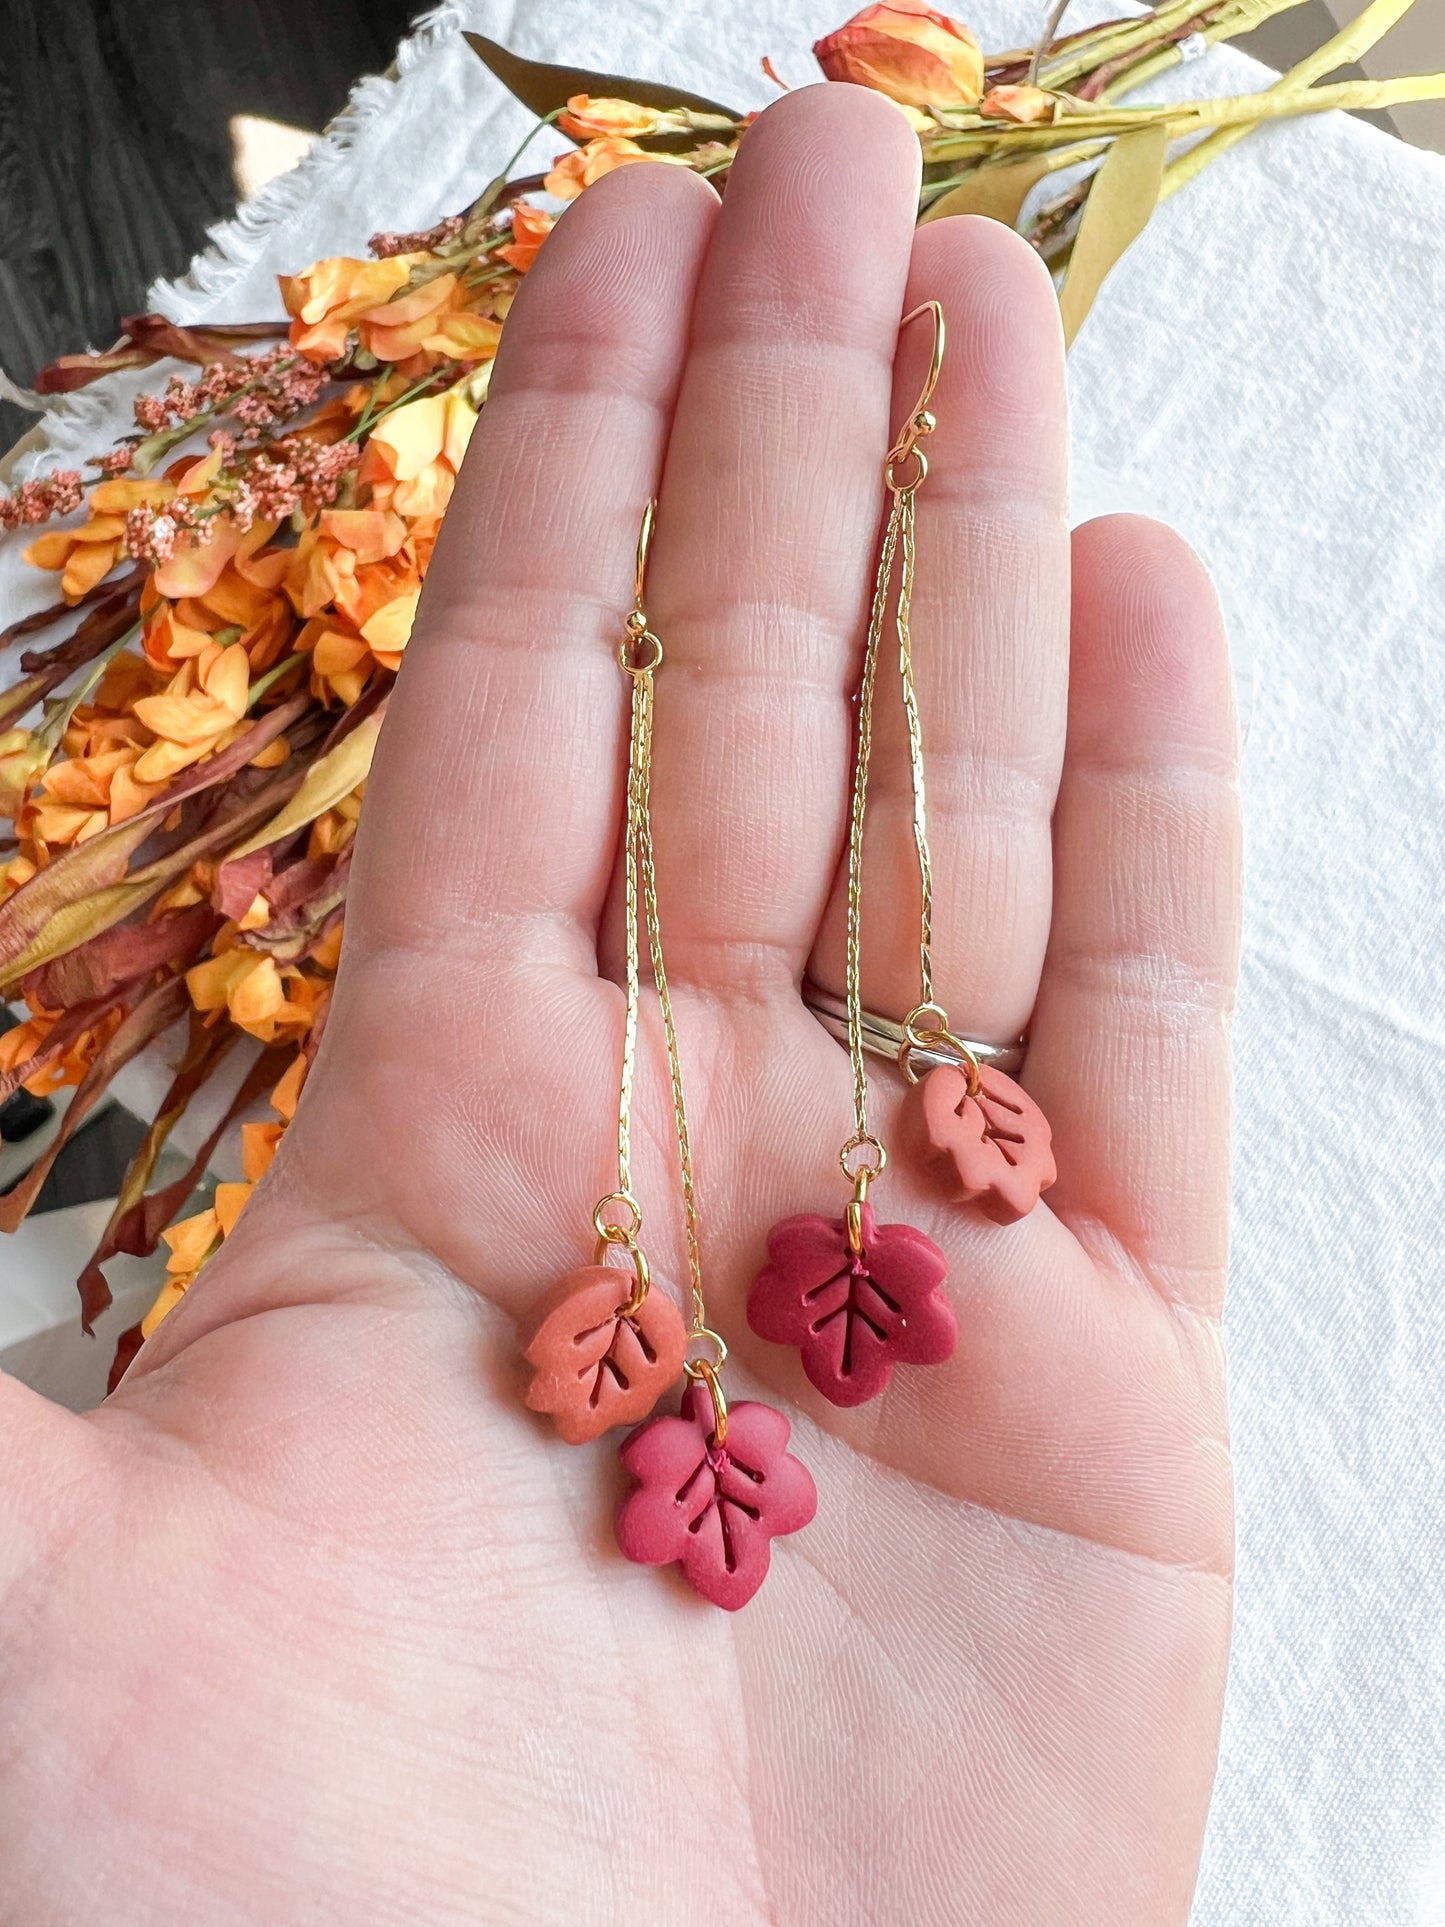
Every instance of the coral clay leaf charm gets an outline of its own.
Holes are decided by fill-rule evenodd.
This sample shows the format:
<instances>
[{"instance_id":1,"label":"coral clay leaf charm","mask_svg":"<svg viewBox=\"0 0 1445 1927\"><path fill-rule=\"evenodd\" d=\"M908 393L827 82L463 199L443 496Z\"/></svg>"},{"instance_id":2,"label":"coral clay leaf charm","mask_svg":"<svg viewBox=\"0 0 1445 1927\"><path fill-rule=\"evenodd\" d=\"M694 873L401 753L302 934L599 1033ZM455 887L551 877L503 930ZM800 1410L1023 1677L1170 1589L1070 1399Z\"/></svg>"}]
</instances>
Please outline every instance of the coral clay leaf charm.
<instances>
[{"instance_id":1,"label":"coral clay leaf charm","mask_svg":"<svg viewBox=\"0 0 1445 1927\"><path fill-rule=\"evenodd\" d=\"M771 1538L798 1531L813 1519L818 1499L808 1470L786 1450L791 1429L785 1416L765 1403L748 1401L729 1406L725 1444L716 1443L712 1400L706 1386L693 1381L684 1393L680 1416L656 1417L633 1432L620 1449L623 1466L637 1483L619 1505L617 1540L627 1559L646 1564L678 1563L691 1586L710 1602L730 1611L745 1606L761 1585L769 1570Z\"/></svg>"},{"instance_id":2,"label":"coral clay leaf charm","mask_svg":"<svg viewBox=\"0 0 1445 1927\"><path fill-rule=\"evenodd\" d=\"M961 1201L976 1203L987 1216L1004 1225L1026 1216L1057 1177L1049 1125L1042 1111L1017 1084L996 1069L981 1068L977 1093L970 1096L968 1072L961 1066L941 1065L927 1073L911 1095L915 1128L922 1139L923 1158L939 1170Z\"/></svg>"},{"instance_id":3,"label":"coral clay leaf charm","mask_svg":"<svg viewBox=\"0 0 1445 1927\"><path fill-rule=\"evenodd\" d=\"M836 1405L853 1406L866 1402L886 1387L895 1364L930 1364L945 1361L955 1349L957 1334L954 1312L942 1289L947 1267L942 1253L924 1234L907 1225L879 1226L869 1205L861 1207L861 1253L850 1250L845 1222L805 1214L780 1222L769 1235L769 1263L754 1282L748 1301L748 1321L759 1337L799 1347L804 1370L812 1384Z\"/></svg>"},{"instance_id":4,"label":"coral clay leaf charm","mask_svg":"<svg viewBox=\"0 0 1445 1927\"><path fill-rule=\"evenodd\" d=\"M659 1397L680 1374L687 1342L682 1316L664 1291L652 1287L633 1316L623 1316L633 1286L632 1273L598 1264L568 1274L548 1296L524 1355L535 1371L525 1398L529 1408L552 1415L562 1439L573 1444L587 1442L615 1425L633 1423L650 1412Z\"/></svg>"}]
</instances>

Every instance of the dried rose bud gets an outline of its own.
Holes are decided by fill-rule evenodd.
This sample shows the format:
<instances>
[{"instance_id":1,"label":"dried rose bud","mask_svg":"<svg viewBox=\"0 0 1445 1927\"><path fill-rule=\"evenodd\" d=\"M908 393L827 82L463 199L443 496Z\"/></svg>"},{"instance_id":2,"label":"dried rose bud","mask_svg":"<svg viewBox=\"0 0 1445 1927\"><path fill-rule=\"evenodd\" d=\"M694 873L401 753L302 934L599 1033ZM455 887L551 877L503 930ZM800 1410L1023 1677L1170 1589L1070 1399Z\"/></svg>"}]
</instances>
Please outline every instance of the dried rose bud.
<instances>
[{"instance_id":1,"label":"dried rose bud","mask_svg":"<svg viewBox=\"0 0 1445 1927\"><path fill-rule=\"evenodd\" d=\"M1056 98L1044 90L1030 84L996 85L986 93L979 104L979 111L983 116L1006 119L1024 125L1052 119L1055 112Z\"/></svg>"},{"instance_id":2,"label":"dried rose bud","mask_svg":"<svg viewBox=\"0 0 1445 1927\"><path fill-rule=\"evenodd\" d=\"M983 91L983 56L969 28L915 0L892 0L892 4L867 6L844 25L815 44L813 51L829 80L854 82L878 90L896 101L918 107L974 105Z\"/></svg>"}]
</instances>

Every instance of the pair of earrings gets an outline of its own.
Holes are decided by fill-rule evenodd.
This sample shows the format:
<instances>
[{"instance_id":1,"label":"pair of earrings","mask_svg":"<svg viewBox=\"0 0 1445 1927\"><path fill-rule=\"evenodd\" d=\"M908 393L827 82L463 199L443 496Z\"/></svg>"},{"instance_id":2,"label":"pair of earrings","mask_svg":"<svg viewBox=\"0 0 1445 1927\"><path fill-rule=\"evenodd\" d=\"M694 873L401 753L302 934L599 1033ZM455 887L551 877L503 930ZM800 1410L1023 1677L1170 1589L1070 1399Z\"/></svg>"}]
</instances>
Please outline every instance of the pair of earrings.
<instances>
[{"instance_id":1,"label":"pair of earrings","mask_svg":"<svg viewBox=\"0 0 1445 1927\"><path fill-rule=\"evenodd\" d=\"M897 1365L941 1363L956 1349L957 1320L945 1292L946 1262L936 1243L907 1224L878 1224L869 1195L889 1157L869 1122L868 1050L892 1055L912 1087L907 1135L918 1159L954 1198L1005 1224L1027 1214L1055 1175L1047 1121L999 1063L1020 1055L957 1037L933 990L933 894L921 726L909 625L916 554L916 494L929 469L921 443L937 424L929 408L945 352L942 306L933 300L906 316L932 315L933 351L924 391L882 468L891 503L879 558L859 692L846 879L846 997L843 1013L821 992L805 993L822 1020L846 1035L853 1078L854 1128L838 1156L851 1193L840 1220L809 1214L783 1220L768 1236L768 1261L748 1294L748 1323L761 1338L797 1348L810 1383L837 1406L857 1406L882 1392ZM541 1307L524 1352L533 1370L527 1405L551 1415L565 1441L580 1444L619 1424L638 1424L620 1450L633 1484L618 1510L617 1539L626 1557L647 1564L677 1564L698 1593L730 1611L748 1602L768 1573L771 1539L805 1527L817 1510L814 1481L788 1449L789 1421L765 1403L728 1403L720 1380L728 1349L706 1318L691 1147L681 1069L658 920L650 803L654 679L664 652L644 613L645 566L654 517L649 504L639 538L634 605L618 655L632 692L625 826L626 997L618 1121L618 1185L593 1210L594 1262L565 1276ZM919 1001L897 1025L863 1010L860 985L862 870L877 674L891 602L910 758L914 841L920 877ZM691 1323L654 1284L640 1243L642 1212L631 1190L629 1137L645 925L647 954L662 1013L681 1177L690 1281ZM685 1384L678 1416L646 1417L664 1391L681 1377Z\"/></svg>"}]
</instances>

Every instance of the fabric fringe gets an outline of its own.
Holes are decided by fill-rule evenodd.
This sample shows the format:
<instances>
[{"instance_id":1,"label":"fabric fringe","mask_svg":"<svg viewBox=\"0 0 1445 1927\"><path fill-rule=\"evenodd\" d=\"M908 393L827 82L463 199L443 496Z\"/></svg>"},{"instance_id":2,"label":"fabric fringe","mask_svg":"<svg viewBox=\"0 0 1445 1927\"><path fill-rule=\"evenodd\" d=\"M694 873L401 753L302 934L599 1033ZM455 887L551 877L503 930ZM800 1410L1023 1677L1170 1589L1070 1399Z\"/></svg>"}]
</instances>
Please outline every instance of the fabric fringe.
<instances>
[{"instance_id":1,"label":"fabric fringe","mask_svg":"<svg viewBox=\"0 0 1445 1927\"><path fill-rule=\"evenodd\" d=\"M184 276L155 284L149 295L150 305L178 321L194 320L246 272L275 230L312 203L321 178L352 149L361 133L387 110L395 85L432 52L434 48L470 22L470 9L460 0L446 0L419 18L411 34L400 44L389 75L363 77L352 90L347 103L297 165L241 204L233 217L208 230L209 247L195 257Z\"/></svg>"},{"instance_id":2,"label":"fabric fringe","mask_svg":"<svg viewBox=\"0 0 1445 1927\"><path fill-rule=\"evenodd\" d=\"M344 159L363 132L388 110L394 87L444 40L471 22L472 11L463 0L444 0L419 18L412 32L400 45L388 76L364 76L352 90L346 106L330 123L296 167L272 181L238 207L236 215L208 230L209 245L177 280L157 282L149 292L148 305L178 321L197 321L247 272L274 231L308 206L327 173ZM129 421L129 403L155 374L150 370L111 376L93 387L42 401L44 409L15 464L16 480L81 461L113 438L118 403L124 399L123 420Z\"/></svg>"}]
</instances>

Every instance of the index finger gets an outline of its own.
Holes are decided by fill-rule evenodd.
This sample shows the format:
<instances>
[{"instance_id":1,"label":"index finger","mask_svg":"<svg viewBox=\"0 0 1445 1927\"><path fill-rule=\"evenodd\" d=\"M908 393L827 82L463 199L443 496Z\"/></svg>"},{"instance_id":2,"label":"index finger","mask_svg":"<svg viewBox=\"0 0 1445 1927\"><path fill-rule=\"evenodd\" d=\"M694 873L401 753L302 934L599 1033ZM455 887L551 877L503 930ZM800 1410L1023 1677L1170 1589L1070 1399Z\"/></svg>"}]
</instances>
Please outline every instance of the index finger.
<instances>
[{"instance_id":1,"label":"index finger","mask_svg":"<svg viewBox=\"0 0 1445 1927\"><path fill-rule=\"evenodd\" d=\"M640 163L594 184L562 218L521 288L438 547L375 760L348 914L348 961L424 937L430 948L461 941L473 955L590 956L591 938L616 853L625 693L613 646L629 603L639 518L658 483L698 275L718 205L715 191L683 168Z\"/></svg>"}]
</instances>

